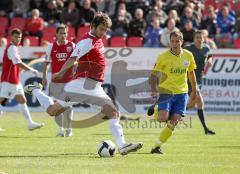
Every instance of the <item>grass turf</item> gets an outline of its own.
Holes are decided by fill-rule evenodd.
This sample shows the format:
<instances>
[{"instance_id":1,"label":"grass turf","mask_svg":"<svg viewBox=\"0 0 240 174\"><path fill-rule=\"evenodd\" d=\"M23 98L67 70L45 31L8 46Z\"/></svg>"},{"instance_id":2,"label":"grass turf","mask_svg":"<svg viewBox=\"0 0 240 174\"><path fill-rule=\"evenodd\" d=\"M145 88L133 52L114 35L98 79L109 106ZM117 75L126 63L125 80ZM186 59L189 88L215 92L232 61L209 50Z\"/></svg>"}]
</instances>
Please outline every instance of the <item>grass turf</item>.
<instances>
[{"instance_id":1,"label":"grass turf","mask_svg":"<svg viewBox=\"0 0 240 174\"><path fill-rule=\"evenodd\" d=\"M157 139L162 125L151 123L150 120L142 115L132 115L135 116L141 116L141 121L123 121L122 123L127 141L140 141L144 143L143 148L137 152L124 156L117 154L112 158L100 158L97 154L97 149L98 143L102 140L108 139L113 140L109 132L107 122L101 124L90 128L82 129L74 129L74 135L70 138L59 138L55 137L57 129L53 119L47 116L43 113L32 113L34 120L45 123L45 127L31 132L27 130L27 126L21 114L13 112L11 113L4 113L0 120L0 127L7 130L4 132L0 132L0 172L12 174L18 173L31 174L63 174L67 173L76 174L82 173L87 174L130 174L134 173L139 174L161 174L194 174L221 174L225 173L238 174L240 171L240 140L239 136L240 132L239 126L240 122L240 116L210 116L207 118L209 126L217 132L216 136L204 135L203 130L197 117L187 116L181 124L180 123L174 134L163 147L164 155L149 154L152 146ZM76 113L75 116L82 116L87 115L82 113Z\"/></svg>"}]
</instances>

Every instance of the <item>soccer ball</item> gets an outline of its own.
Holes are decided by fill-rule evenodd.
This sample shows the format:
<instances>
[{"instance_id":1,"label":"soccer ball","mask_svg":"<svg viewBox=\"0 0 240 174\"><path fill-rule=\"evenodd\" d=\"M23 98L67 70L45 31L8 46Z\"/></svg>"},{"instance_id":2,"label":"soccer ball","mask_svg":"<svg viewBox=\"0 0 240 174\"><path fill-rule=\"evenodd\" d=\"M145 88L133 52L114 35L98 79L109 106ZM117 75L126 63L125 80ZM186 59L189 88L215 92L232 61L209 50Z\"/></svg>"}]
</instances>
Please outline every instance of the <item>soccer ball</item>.
<instances>
[{"instance_id":1,"label":"soccer ball","mask_svg":"<svg viewBox=\"0 0 240 174\"><path fill-rule=\"evenodd\" d=\"M105 140L101 142L98 147L98 153L100 157L113 157L115 152L115 145L112 141L108 140Z\"/></svg>"}]
</instances>

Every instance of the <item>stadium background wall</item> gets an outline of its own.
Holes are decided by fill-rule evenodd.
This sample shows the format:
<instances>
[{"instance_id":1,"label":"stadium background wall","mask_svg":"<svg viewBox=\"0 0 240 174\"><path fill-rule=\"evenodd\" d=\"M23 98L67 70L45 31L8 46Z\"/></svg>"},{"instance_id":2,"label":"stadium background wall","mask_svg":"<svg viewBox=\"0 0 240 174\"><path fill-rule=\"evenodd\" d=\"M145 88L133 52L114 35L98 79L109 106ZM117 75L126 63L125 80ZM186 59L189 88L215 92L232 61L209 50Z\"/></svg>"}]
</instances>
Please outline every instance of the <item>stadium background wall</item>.
<instances>
[{"instance_id":1,"label":"stadium background wall","mask_svg":"<svg viewBox=\"0 0 240 174\"><path fill-rule=\"evenodd\" d=\"M116 103L121 112L134 112L141 113L146 112L146 108L150 105L150 101L149 90L146 81L149 74L155 62L157 55L167 49L141 48L106 48L105 53L107 61L106 78L104 85L105 90ZM234 114L238 115L240 111L240 55L236 49L216 49L218 50L211 50L214 57L214 62L212 68L208 69L206 74L203 80L202 93L205 98L206 113L230 115ZM44 57L46 48L42 47L34 47L26 48L22 47L20 50L21 59L38 59ZM23 85L35 81L41 82L41 78L42 74L40 73L38 77L34 77L34 75L29 72L21 72L21 81ZM43 111L34 97L27 95L28 104L31 111ZM99 109L96 107L90 107L84 104L82 105L78 105L73 108L77 111L86 112L92 112ZM15 100L12 100L4 110L10 111L14 111L18 110ZM0 47L0 60L1 62L4 49ZM48 79L50 78L50 74L48 74ZM49 93L46 89L45 93Z\"/></svg>"}]
</instances>

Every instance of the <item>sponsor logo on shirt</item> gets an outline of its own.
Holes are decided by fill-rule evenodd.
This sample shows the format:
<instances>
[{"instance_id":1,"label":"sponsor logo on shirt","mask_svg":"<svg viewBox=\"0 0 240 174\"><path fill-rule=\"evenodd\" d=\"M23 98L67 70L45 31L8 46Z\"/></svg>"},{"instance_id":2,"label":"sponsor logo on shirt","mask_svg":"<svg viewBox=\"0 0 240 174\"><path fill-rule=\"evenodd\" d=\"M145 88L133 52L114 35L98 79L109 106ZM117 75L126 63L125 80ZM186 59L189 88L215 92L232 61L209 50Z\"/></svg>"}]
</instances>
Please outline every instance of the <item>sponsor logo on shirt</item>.
<instances>
[{"instance_id":1,"label":"sponsor logo on shirt","mask_svg":"<svg viewBox=\"0 0 240 174\"><path fill-rule=\"evenodd\" d=\"M186 69L176 68L171 68L170 71L170 73L177 74L183 74L187 72L187 70Z\"/></svg>"},{"instance_id":2,"label":"sponsor logo on shirt","mask_svg":"<svg viewBox=\"0 0 240 174\"><path fill-rule=\"evenodd\" d=\"M67 56L68 56L67 53L58 53L57 52L56 57L59 61L62 61L66 60Z\"/></svg>"}]
</instances>

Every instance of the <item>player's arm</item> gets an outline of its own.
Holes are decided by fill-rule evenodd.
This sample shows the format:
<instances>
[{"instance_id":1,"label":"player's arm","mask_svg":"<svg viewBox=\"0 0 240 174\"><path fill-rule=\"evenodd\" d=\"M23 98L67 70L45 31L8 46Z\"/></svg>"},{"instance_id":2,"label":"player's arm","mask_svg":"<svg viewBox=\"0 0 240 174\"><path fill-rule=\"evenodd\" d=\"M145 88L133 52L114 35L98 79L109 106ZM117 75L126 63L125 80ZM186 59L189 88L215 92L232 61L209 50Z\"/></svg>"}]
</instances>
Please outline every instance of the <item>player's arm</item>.
<instances>
[{"instance_id":1,"label":"player's arm","mask_svg":"<svg viewBox=\"0 0 240 174\"><path fill-rule=\"evenodd\" d=\"M197 85L195 73L194 71L190 71L189 73L188 71L188 78L191 85L192 90L191 91L190 97L188 105L189 108L194 107L195 103L195 101L197 97L199 94L199 90Z\"/></svg>"},{"instance_id":2,"label":"player's arm","mask_svg":"<svg viewBox=\"0 0 240 174\"><path fill-rule=\"evenodd\" d=\"M67 71L70 68L76 63L74 62L78 60L86 54L91 50L93 45L92 44L92 39L86 39L81 41L77 44L76 48L73 51L70 57L65 63L62 67L60 71L59 72L54 74L52 77L52 79L58 79L62 77Z\"/></svg>"},{"instance_id":3,"label":"player's arm","mask_svg":"<svg viewBox=\"0 0 240 174\"><path fill-rule=\"evenodd\" d=\"M53 44L50 44L47 49L46 51L46 55L45 60L43 66L43 71L42 69L43 73L42 84L44 87L47 85L47 75L49 67L49 65L51 61L51 56L52 48Z\"/></svg>"},{"instance_id":4,"label":"player's arm","mask_svg":"<svg viewBox=\"0 0 240 174\"><path fill-rule=\"evenodd\" d=\"M30 71L34 73L36 76L38 72L36 69L32 68L24 63L22 61L19 54L16 46L11 46L8 50L8 56L15 65L18 64L21 69Z\"/></svg>"},{"instance_id":5,"label":"player's arm","mask_svg":"<svg viewBox=\"0 0 240 174\"><path fill-rule=\"evenodd\" d=\"M35 69L29 66L22 62L17 64L19 65L19 67L24 70L30 71L36 75L37 75L38 71Z\"/></svg>"},{"instance_id":6,"label":"player's arm","mask_svg":"<svg viewBox=\"0 0 240 174\"><path fill-rule=\"evenodd\" d=\"M160 61L156 60L158 61L156 62L149 78L149 82L151 89L151 94L154 99L158 97L158 86L159 80L160 66L158 62Z\"/></svg>"},{"instance_id":7,"label":"player's arm","mask_svg":"<svg viewBox=\"0 0 240 174\"><path fill-rule=\"evenodd\" d=\"M47 75L49 67L50 62L49 64L49 62L44 62L43 67L43 72L42 85L45 87L47 84Z\"/></svg>"},{"instance_id":8,"label":"player's arm","mask_svg":"<svg viewBox=\"0 0 240 174\"><path fill-rule=\"evenodd\" d=\"M158 80L159 82L157 74L154 74L152 72L149 78L149 82L151 89L151 93L153 94L151 94L153 98L156 98L158 94L157 95L158 91L158 87L157 89L158 85Z\"/></svg>"},{"instance_id":9,"label":"player's arm","mask_svg":"<svg viewBox=\"0 0 240 174\"><path fill-rule=\"evenodd\" d=\"M74 57L70 57L65 63L62 67L60 71L54 74L53 73L52 79L58 79L62 77L67 71L68 69L72 67L75 63L77 57L75 55Z\"/></svg>"}]
</instances>

